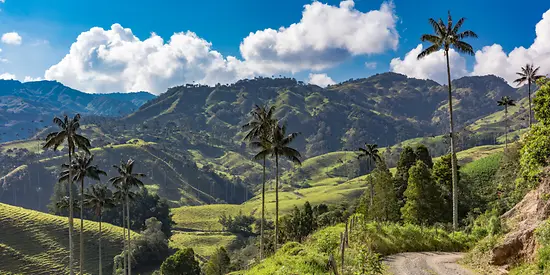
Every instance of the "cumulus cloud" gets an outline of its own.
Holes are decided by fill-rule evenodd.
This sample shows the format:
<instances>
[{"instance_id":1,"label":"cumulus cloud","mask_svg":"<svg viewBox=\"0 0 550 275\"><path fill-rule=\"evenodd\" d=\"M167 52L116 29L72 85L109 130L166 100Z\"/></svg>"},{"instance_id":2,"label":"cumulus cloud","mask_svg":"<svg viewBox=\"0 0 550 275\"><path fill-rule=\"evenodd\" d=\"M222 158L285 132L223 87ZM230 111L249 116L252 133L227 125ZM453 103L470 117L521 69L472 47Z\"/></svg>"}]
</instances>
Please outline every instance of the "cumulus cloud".
<instances>
[{"instance_id":1,"label":"cumulus cloud","mask_svg":"<svg viewBox=\"0 0 550 275\"><path fill-rule=\"evenodd\" d=\"M0 75L0 79L5 80L15 80L16 78L17 77L13 74L9 73L3 73L1 74Z\"/></svg>"},{"instance_id":2,"label":"cumulus cloud","mask_svg":"<svg viewBox=\"0 0 550 275\"><path fill-rule=\"evenodd\" d=\"M494 44L490 46L486 46L476 52L475 56L476 62L472 74L477 75L495 74L502 77L511 84L517 77L516 73L524 66L528 63L532 63L540 67L539 73L544 74L550 74L550 9L543 14L542 18L535 26L536 37L532 45L527 48L521 47L517 47L507 54L499 44Z\"/></svg>"},{"instance_id":3,"label":"cumulus cloud","mask_svg":"<svg viewBox=\"0 0 550 275\"><path fill-rule=\"evenodd\" d=\"M377 62L365 62L365 67L369 69L375 69L377 66Z\"/></svg>"},{"instance_id":4,"label":"cumulus cloud","mask_svg":"<svg viewBox=\"0 0 550 275\"><path fill-rule=\"evenodd\" d=\"M341 2L338 7L315 1L310 4L305 5L300 22L291 25L287 27L282 27L277 30L271 29L260 30L250 34L242 42L240 46L241 55L254 68L261 71L280 70L293 72L306 69L320 70L335 65L351 56L381 53L389 49L397 49L399 36L395 28L397 18L391 3L383 3L379 10L374 10L364 13L354 9L354 1L347 0Z\"/></svg>"},{"instance_id":5,"label":"cumulus cloud","mask_svg":"<svg viewBox=\"0 0 550 275\"><path fill-rule=\"evenodd\" d=\"M148 39L141 40L133 34L132 30L117 24L112 25L110 29L96 27L80 34L72 45L69 52L59 63L52 66L45 72L45 79L54 79L74 88L89 92L118 92L144 90L159 94L169 87L193 82L211 85L218 83L228 83L244 78L307 70L317 70L333 66L350 56L381 53L389 49L396 49L399 37L395 28L396 20L392 4L384 2L379 9L364 13L355 9L353 1L347 0L341 2L339 6L332 6L318 2L305 5L301 20L297 23L276 30L270 29L262 30L252 33L240 43L241 58L230 56L224 56L212 48L212 44L190 31L173 34L168 41L153 33Z\"/></svg>"},{"instance_id":6,"label":"cumulus cloud","mask_svg":"<svg viewBox=\"0 0 550 275\"><path fill-rule=\"evenodd\" d=\"M196 82L210 85L229 82L254 75L241 61L231 56L225 58L218 52L211 49L212 45L192 32L175 33L167 43L159 36L153 33L150 37L142 41L133 34L131 30L115 23L107 30L96 27L80 34L77 39L72 45L69 53L57 64L49 68L45 73L45 78L57 80L69 86L88 92L96 92L133 91L144 90L156 93L164 92L166 88L184 83Z\"/></svg>"},{"instance_id":7,"label":"cumulus cloud","mask_svg":"<svg viewBox=\"0 0 550 275\"><path fill-rule=\"evenodd\" d=\"M326 74L316 74L310 73L307 82L311 84L317 85L321 87L325 87L329 85L332 85L336 83L333 79Z\"/></svg>"},{"instance_id":8,"label":"cumulus cloud","mask_svg":"<svg viewBox=\"0 0 550 275\"><path fill-rule=\"evenodd\" d=\"M22 42L22 37L16 32L7 32L9 33L4 33L1 38L1 41L6 44L15 45L20 45Z\"/></svg>"},{"instance_id":9,"label":"cumulus cloud","mask_svg":"<svg viewBox=\"0 0 550 275\"><path fill-rule=\"evenodd\" d=\"M29 82L40 81L44 79L40 77L37 77L25 76L23 82Z\"/></svg>"},{"instance_id":10,"label":"cumulus cloud","mask_svg":"<svg viewBox=\"0 0 550 275\"><path fill-rule=\"evenodd\" d=\"M446 59L443 50L433 53L419 60L417 58L418 54L423 51L423 45L419 44L417 47L407 53L403 59L397 58L391 59L390 66L391 71L404 74L408 76L423 79L430 79L442 84L447 83L447 76ZM451 72L451 78L455 79L469 74L466 68L466 60L455 51L452 48L449 52L449 56Z\"/></svg>"}]
</instances>

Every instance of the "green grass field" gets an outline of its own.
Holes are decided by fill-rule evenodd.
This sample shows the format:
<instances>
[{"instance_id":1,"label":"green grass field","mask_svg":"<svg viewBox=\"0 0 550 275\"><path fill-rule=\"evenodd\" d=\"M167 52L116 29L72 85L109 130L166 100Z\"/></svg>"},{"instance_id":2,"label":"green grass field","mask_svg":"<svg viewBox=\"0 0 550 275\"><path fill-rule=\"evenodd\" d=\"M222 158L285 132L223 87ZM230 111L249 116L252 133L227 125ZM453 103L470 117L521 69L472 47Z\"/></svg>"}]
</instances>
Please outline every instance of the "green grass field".
<instances>
[{"instance_id":1,"label":"green grass field","mask_svg":"<svg viewBox=\"0 0 550 275\"><path fill-rule=\"evenodd\" d=\"M199 255L205 257L211 256L219 247L226 247L238 237L230 233L220 232L221 233L213 232L183 232L175 231L170 240L170 247L175 248L184 248L189 247L193 248L194 252Z\"/></svg>"},{"instance_id":2,"label":"green grass field","mask_svg":"<svg viewBox=\"0 0 550 275\"><path fill-rule=\"evenodd\" d=\"M0 204L0 274L68 274L68 223L67 218L4 204ZM103 273L109 275L112 271L113 257L122 251L122 228L102 222L103 240ZM85 260L84 267L87 274L98 274L99 262L98 248L99 223L85 220L84 224L85 244ZM75 262L78 262L79 248L79 229L80 221L75 218L75 233L73 237L75 241Z\"/></svg>"}]
</instances>

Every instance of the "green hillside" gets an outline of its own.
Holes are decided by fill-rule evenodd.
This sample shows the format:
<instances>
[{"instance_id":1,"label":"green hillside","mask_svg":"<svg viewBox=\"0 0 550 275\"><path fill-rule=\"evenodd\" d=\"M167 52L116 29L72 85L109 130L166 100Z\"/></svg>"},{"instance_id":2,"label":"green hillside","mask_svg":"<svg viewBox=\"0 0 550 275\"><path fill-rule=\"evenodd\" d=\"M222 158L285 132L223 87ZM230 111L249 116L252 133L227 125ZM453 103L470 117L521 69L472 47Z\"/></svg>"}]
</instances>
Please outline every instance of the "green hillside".
<instances>
[{"instance_id":1,"label":"green hillside","mask_svg":"<svg viewBox=\"0 0 550 275\"><path fill-rule=\"evenodd\" d=\"M57 216L0 203L0 253L0 274L70 274L66 268L68 264L68 222L66 217ZM113 257L122 251L122 229L103 222L102 226L103 234L103 273L108 274L112 273ZM83 266L88 274L98 274L98 241L99 223L85 220L84 225L86 261ZM80 223L75 218L75 231L79 230ZM75 244L75 255L79 255L79 246ZM78 239L78 233L73 235Z\"/></svg>"}]
</instances>

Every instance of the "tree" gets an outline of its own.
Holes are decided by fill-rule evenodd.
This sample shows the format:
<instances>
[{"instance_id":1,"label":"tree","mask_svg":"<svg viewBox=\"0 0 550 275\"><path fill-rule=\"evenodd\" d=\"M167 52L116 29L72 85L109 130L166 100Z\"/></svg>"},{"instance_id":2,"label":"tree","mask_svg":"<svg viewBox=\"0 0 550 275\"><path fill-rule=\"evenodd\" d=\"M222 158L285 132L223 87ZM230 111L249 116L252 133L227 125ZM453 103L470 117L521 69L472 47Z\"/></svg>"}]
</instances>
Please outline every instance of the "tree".
<instances>
[{"instance_id":1,"label":"tree","mask_svg":"<svg viewBox=\"0 0 550 275\"><path fill-rule=\"evenodd\" d=\"M124 195L124 199L126 206L126 217L128 229L128 244L127 251L130 252L131 250L131 236L130 223L129 214L130 216L129 207L129 201L130 203L129 193L133 187L143 187L144 185L140 179L147 175L140 173L133 173L134 164L135 164L134 160L130 159L125 163L123 163L119 166L113 166L118 170L119 175L114 177L109 180L114 187L123 191ZM127 253L128 260L128 275L131 275L131 264L130 253Z\"/></svg>"},{"instance_id":2,"label":"tree","mask_svg":"<svg viewBox=\"0 0 550 275\"><path fill-rule=\"evenodd\" d=\"M365 143L365 148L359 148L359 153L358 158L360 159L365 158L367 162L368 169L368 173L372 172L372 171L375 167L377 162L381 161L381 158L379 154L378 146L375 144L371 144ZM370 206L372 207L374 195L374 187L372 181L372 176L368 178L371 179L370 184Z\"/></svg>"},{"instance_id":3,"label":"tree","mask_svg":"<svg viewBox=\"0 0 550 275\"><path fill-rule=\"evenodd\" d=\"M430 170L425 163L421 161L417 161L415 165L410 168L409 175L408 186L405 192L406 201L405 205L401 210L403 221L407 223L417 224L421 225L426 224L432 224L437 221L438 216L434 214L434 210L441 206L441 193L432 178Z\"/></svg>"},{"instance_id":4,"label":"tree","mask_svg":"<svg viewBox=\"0 0 550 275\"><path fill-rule=\"evenodd\" d=\"M534 98L534 104L535 118L541 123L545 126L550 126L550 79L546 78L541 78L538 82L540 88L537 93L537 97Z\"/></svg>"},{"instance_id":5,"label":"tree","mask_svg":"<svg viewBox=\"0 0 550 275\"><path fill-rule=\"evenodd\" d=\"M514 100L507 96L504 96L500 99L502 100L497 101L497 105L500 106L504 106L505 112L505 147L507 150L508 140L508 131L509 133L508 126L508 107L511 106L515 106L515 100Z\"/></svg>"},{"instance_id":6,"label":"tree","mask_svg":"<svg viewBox=\"0 0 550 275\"><path fill-rule=\"evenodd\" d=\"M114 187L117 191L114 192L113 196L114 202L121 205L122 214L121 216L122 218L121 225L123 228L123 243L124 251L123 264L124 274L126 273L128 264L128 255L129 251L127 242L126 233L126 227L130 228L129 224L126 223L126 205L125 207L126 195L131 200L135 199L136 194L131 191L126 192L123 185L115 185Z\"/></svg>"},{"instance_id":7,"label":"tree","mask_svg":"<svg viewBox=\"0 0 550 275\"><path fill-rule=\"evenodd\" d=\"M396 196L398 200L399 208L405 205L404 193L407 188L408 181L409 175L409 170L416 162L416 156L412 148L408 146L405 146L400 154L399 159L397 164L396 173L394 179L394 185Z\"/></svg>"},{"instance_id":8,"label":"tree","mask_svg":"<svg viewBox=\"0 0 550 275\"><path fill-rule=\"evenodd\" d=\"M241 127L245 130L249 130L244 139L250 141L256 141L269 140L273 126L277 121L273 117L275 110L275 105L268 108L265 106L260 107L257 104L251 112L252 120ZM266 169L266 156L264 154L262 167L263 167L262 196L262 204L260 230L260 260L263 259L264 245L264 232L265 210L265 197ZM263 146L267 143L255 143L263 150L268 149Z\"/></svg>"},{"instance_id":9,"label":"tree","mask_svg":"<svg viewBox=\"0 0 550 275\"><path fill-rule=\"evenodd\" d=\"M441 18L437 21L432 18L428 19L430 24L434 30L435 34L425 34L421 36L422 42L428 42L432 44L417 56L417 59L421 59L442 49L446 58L448 85L448 104L450 123L450 145L452 158L453 196L453 229L456 230L458 226L458 193L456 189L458 184L458 173L455 146L452 94L451 79L449 56L449 52L451 48L458 52L473 55L474 51L471 45L463 41L466 38L477 38L477 34L470 30L461 31L461 27L465 21L465 17L461 18L454 24L449 10L447 25Z\"/></svg>"},{"instance_id":10,"label":"tree","mask_svg":"<svg viewBox=\"0 0 550 275\"><path fill-rule=\"evenodd\" d=\"M60 131L51 133L47 135L45 144L44 144L43 149L47 149L52 148L55 152L61 145L65 144L68 151L69 164L72 163L72 155L76 152L76 148L80 149L88 153L91 146L90 141L85 137L77 133L80 127L80 114L77 114L70 120L66 114L63 119L54 116L53 122L59 127ZM69 207L69 268L70 275L74 274L73 266L74 258L74 245L72 236L73 232L73 207ZM69 188L69 200L74 202L72 188ZM68 176L68 186L72 186L72 176ZM80 265L81 274L83 274L82 266L83 262L81 258ZM73 205L71 202L69 205Z\"/></svg>"},{"instance_id":11,"label":"tree","mask_svg":"<svg viewBox=\"0 0 550 275\"><path fill-rule=\"evenodd\" d=\"M423 161L428 167L430 169L434 168L433 167L433 162L432 158L428 149L425 145L421 144L417 146L415 150L416 159L419 160Z\"/></svg>"},{"instance_id":12,"label":"tree","mask_svg":"<svg viewBox=\"0 0 550 275\"><path fill-rule=\"evenodd\" d=\"M101 275L103 270L102 265L102 246L101 242L102 238L102 215L104 208L114 207L114 201L112 197L112 193L105 184L97 184L88 189L84 196L85 199L84 204L94 210L95 214L98 218L99 224L99 274Z\"/></svg>"},{"instance_id":13,"label":"tree","mask_svg":"<svg viewBox=\"0 0 550 275\"><path fill-rule=\"evenodd\" d=\"M448 208L452 203L452 178L452 167L451 156L452 155L448 154L441 157L435 162L432 173L434 181L439 188L442 196L444 208ZM452 222L452 217L448 211L442 211L440 214L440 218L444 221ZM458 178L459 184L461 181L460 174L458 174ZM459 165L456 169L460 169ZM460 187L458 191L460 192Z\"/></svg>"},{"instance_id":14,"label":"tree","mask_svg":"<svg viewBox=\"0 0 550 275\"><path fill-rule=\"evenodd\" d=\"M366 199L366 195L363 195L360 201L358 212L364 214L369 220L397 222L400 218L399 207L393 184L392 174L387 167L384 161L380 161L374 171L370 175L373 179L375 195L372 207L367 207Z\"/></svg>"},{"instance_id":15,"label":"tree","mask_svg":"<svg viewBox=\"0 0 550 275\"><path fill-rule=\"evenodd\" d=\"M231 264L230 257L224 247L220 247L210 258L205 268L205 275L224 275L228 273Z\"/></svg>"},{"instance_id":16,"label":"tree","mask_svg":"<svg viewBox=\"0 0 550 275\"><path fill-rule=\"evenodd\" d=\"M516 74L520 77L513 81L519 86L526 83L528 84L528 88L529 110L529 127L533 126L532 125L532 116L531 93L531 85L535 83L539 79L543 77L542 75L538 75L538 71L540 67L534 68L534 64L526 64L525 67L521 67L521 71L516 73Z\"/></svg>"},{"instance_id":17,"label":"tree","mask_svg":"<svg viewBox=\"0 0 550 275\"><path fill-rule=\"evenodd\" d=\"M279 200L278 196L279 184L279 157L285 157L289 159L293 162L299 165L301 164L300 158L302 157L296 149L289 147L290 143L298 136L298 133L286 134L286 125L279 125L277 124L273 126L272 133L269 139L264 139L254 142L254 146L262 149L253 159L262 159L268 155L275 156L276 172L276 186L275 190L276 196L275 225L275 250L278 246L279 229L278 225L279 221Z\"/></svg>"},{"instance_id":18,"label":"tree","mask_svg":"<svg viewBox=\"0 0 550 275\"><path fill-rule=\"evenodd\" d=\"M84 250L84 236L83 232L84 208L84 179L87 177L99 181L100 179L100 175L106 175L106 173L93 164L92 166L93 159L93 155L80 153L76 155L71 164L63 164L61 167L65 169L60 173L59 181L64 182L68 181L68 178L72 176L72 181L76 182L80 182L80 189L81 193L80 198L80 265L81 275L83 270Z\"/></svg>"},{"instance_id":19,"label":"tree","mask_svg":"<svg viewBox=\"0 0 550 275\"><path fill-rule=\"evenodd\" d=\"M167 258L162 264L160 269L162 275L200 275L201 271L199 266L199 262L195 258L194 252L192 248L187 248L178 250L175 254Z\"/></svg>"}]
</instances>

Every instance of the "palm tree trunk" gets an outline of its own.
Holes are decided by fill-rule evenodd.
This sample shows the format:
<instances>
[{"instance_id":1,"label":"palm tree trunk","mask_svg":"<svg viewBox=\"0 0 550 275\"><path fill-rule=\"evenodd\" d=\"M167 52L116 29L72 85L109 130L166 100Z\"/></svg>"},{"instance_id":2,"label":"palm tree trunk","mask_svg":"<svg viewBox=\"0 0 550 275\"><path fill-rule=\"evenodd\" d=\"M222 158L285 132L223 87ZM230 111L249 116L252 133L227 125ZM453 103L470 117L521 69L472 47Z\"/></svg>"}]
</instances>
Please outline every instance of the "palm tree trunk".
<instances>
[{"instance_id":1,"label":"palm tree trunk","mask_svg":"<svg viewBox=\"0 0 550 275\"><path fill-rule=\"evenodd\" d=\"M99 275L102 275L102 242L101 244L102 238L102 215L101 210L100 208L99 219Z\"/></svg>"},{"instance_id":2,"label":"palm tree trunk","mask_svg":"<svg viewBox=\"0 0 550 275\"><path fill-rule=\"evenodd\" d=\"M266 158L264 155L263 162L263 172L262 193L262 209L261 218L260 239L260 260L264 259L263 258L264 244L264 231L265 211L265 192L266 172Z\"/></svg>"},{"instance_id":3,"label":"palm tree trunk","mask_svg":"<svg viewBox=\"0 0 550 275\"><path fill-rule=\"evenodd\" d=\"M275 188L276 196L276 208L275 227L275 251L277 251L278 247L279 225L278 223L279 207L279 195L278 197L279 185L278 176L279 176L278 172L279 170L278 159L278 155L277 153L275 154L276 160L276 184Z\"/></svg>"},{"instance_id":4,"label":"palm tree trunk","mask_svg":"<svg viewBox=\"0 0 550 275\"><path fill-rule=\"evenodd\" d=\"M374 192L374 188L373 184L372 175L369 175L370 185L370 207L372 210L373 204Z\"/></svg>"},{"instance_id":5,"label":"palm tree trunk","mask_svg":"<svg viewBox=\"0 0 550 275\"><path fill-rule=\"evenodd\" d=\"M69 242L69 269L70 275L74 274L73 268L74 256L73 251L74 253L74 247L72 235L73 233L73 202L72 181L72 171L70 168L70 166L72 162L72 153L69 147L69 175L68 179L69 191Z\"/></svg>"},{"instance_id":6,"label":"palm tree trunk","mask_svg":"<svg viewBox=\"0 0 550 275\"><path fill-rule=\"evenodd\" d=\"M454 127L453 110L452 99L451 76L450 71L449 54L447 49L445 52L447 64L448 86L449 109L450 125L450 143L451 155L452 177L452 196L453 218L453 230L457 230L458 226L458 194L457 185L458 177L457 168L455 146Z\"/></svg>"},{"instance_id":7,"label":"palm tree trunk","mask_svg":"<svg viewBox=\"0 0 550 275\"><path fill-rule=\"evenodd\" d=\"M84 273L83 267L84 257L84 246L83 225L83 212L84 204L83 206L84 190L84 178L82 178L81 181L81 186L80 209L80 264L79 262L80 270L80 274L83 275Z\"/></svg>"},{"instance_id":8,"label":"palm tree trunk","mask_svg":"<svg viewBox=\"0 0 550 275\"><path fill-rule=\"evenodd\" d=\"M531 80L529 80L531 79L527 80L527 85L529 92L529 128L531 128L531 126L533 119L531 118L532 114L530 114L534 111L531 111Z\"/></svg>"},{"instance_id":9,"label":"palm tree trunk","mask_svg":"<svg viewBox=\"0 0 550 275\"><path fill-rule=\"evenodd\" d=\"M125 205L124 200L121 202L122 206L122 218L123 236L123 267L124 271L123 274L126 274L127 272L127 258L126 256L127 252L126 235L125 216Z\"/></svg>"},{"instance_id":10,"label":"palm tree trunk","mask_svg":"<svg viewBox=\"0 0 550 275\"><path fill-rule=\"evenodd\" d=\"M505 105L505 150L507 149L508 139L508 131L509 133L508 126L508 113L507 109L508 105Z\"/></svg>"},{"instance_id":11,"label":"palm tree trunk","mask_svg":"<svg viewBox=\"0 0 550 275\"><path fill-rule=\"evenodd\" d=\"M126 215L128 231L128 255L127 253L128 261L128 275L131 275L131 264L132 266L131 259L131 234L129 214L129 205L128 192L126 192L126 211L127 211Z\"/></svg>"}]
</instances>

